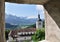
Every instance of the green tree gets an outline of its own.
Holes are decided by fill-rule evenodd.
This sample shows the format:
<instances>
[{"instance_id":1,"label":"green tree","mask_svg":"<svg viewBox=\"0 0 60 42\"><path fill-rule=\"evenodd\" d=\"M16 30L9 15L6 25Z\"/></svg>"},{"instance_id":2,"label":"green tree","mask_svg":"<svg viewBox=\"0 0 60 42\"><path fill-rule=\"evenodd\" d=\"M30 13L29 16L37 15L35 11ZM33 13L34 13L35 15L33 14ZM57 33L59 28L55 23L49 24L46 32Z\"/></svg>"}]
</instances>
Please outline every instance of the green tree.
<instances>
[{"instance_id":1,"label":"green tree","mask_svg":"<svg viewBox=\"0 0 60 42\"><path fill-rule=\"evenodd\" d=\"M27 27L28 28L36 28L36 24L32 24Z\"/></svg>"},{"instance_id":2,"label":"green tree","mask_svg":"<svg viewBox=\"0 0 60 42\"><path fill-rule=\"evenodd\" d=\"M41 28L43 29L38 29L34 35L32 36L32 40L35 41L39 41L45 39L45 28Z\"/></svg>"},{"instance_id":3,"label":"green tree","mask_svg":"<svg viewBox=\"0 0 60 42\"><path fill-rule=\"evenodd\" d=\"M8 35L10 31L11 30L6 30L5 33L5 37L7 41L8 39Z\"/></svg>"},{"instance_id":4,"label":"green tree","mask_svg":"<svg viewBox=\"0 0 60 42\"><path fill-rule=\"evenodd\" d=\"M43 28L45 28L45 20L43 20Z\"/></svg>"}]
</instances>

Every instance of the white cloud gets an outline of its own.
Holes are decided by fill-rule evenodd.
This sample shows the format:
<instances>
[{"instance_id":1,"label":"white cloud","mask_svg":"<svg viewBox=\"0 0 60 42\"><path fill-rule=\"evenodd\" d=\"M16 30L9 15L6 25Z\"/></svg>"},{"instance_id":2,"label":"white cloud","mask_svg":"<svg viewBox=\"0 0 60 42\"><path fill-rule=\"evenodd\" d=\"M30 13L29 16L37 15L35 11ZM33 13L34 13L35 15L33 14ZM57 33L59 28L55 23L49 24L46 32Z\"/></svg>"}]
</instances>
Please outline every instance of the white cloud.
<instances>
[{"instance_id":1,"label":"white cloud","mask_svg":"<svg viewBox=\"0 0 60 42\"><path fill-rule=\"evenodd\" d=\"M39 10L43 9L43 5L36 5L36 8L39 12Z\"/></svg>"},{"instance_id":2,"label":"white cloud","mask_svg":"<svg viewBox=\"0 0 60 42\"><path fill-rule=\"evenodd\" d=\"M36 16L28 16L27 19L36 18L38 17Z\"/></svg>"}]
</instances>

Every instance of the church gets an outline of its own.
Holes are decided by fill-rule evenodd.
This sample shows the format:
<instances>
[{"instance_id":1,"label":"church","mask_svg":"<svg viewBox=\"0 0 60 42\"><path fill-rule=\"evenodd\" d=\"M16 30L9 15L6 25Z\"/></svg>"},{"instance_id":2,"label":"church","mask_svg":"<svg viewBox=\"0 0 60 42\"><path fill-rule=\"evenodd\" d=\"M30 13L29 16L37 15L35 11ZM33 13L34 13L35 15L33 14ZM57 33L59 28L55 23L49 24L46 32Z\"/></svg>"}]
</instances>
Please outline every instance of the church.
<instances>
[{"instance_id":1,"label":"church","mask_svg":"<svg viewBox=\"0 0 60 42\"><path fill-rule=\"evenodd\" d=\"M38 20L36 22L36 29L38 29L41 28L39 29L43 28L43 22L40 17L40 14L38 14Z\"/></svg>"}]
</instances>

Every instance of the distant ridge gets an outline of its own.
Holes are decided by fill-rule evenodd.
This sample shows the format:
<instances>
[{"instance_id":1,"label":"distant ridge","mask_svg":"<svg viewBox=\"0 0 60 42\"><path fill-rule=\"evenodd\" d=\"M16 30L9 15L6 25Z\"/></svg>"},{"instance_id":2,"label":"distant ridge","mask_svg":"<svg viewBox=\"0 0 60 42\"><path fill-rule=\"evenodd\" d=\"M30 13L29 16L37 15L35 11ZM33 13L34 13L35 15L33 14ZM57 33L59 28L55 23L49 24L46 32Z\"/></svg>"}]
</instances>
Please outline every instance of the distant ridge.
<instances>
[{"instance_id":1,"label":"distant ridge","mask_svg":"<svg viewBox=\"0 0 60 42\"><path fill-rule=\"evenodd\" d=\"M27 17L19 17L12 15L7 15L6 13L5 17L5 21L6 23L15 24L26 25L30 24L34 24L36 22L37 18L33 18L27 19Z\"/></svg>"}]
</instances>

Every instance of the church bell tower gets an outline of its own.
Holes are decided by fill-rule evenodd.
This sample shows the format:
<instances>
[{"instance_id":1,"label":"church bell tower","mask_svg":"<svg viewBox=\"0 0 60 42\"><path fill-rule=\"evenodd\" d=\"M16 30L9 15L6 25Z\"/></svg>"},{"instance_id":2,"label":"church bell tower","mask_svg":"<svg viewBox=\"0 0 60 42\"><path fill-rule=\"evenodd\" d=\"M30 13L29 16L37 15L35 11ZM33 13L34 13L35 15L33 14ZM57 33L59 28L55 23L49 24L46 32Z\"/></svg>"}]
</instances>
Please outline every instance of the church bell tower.
<instances>
[{"instance_id":1,"label":"church bell tower","mask_svg":"<svg viewBox=\"0 0 60 42\"><path fill-rule=\"evenodd\" d=\"M38 14L38 20L36 22L36 29L43 28L43 23L41 19L40 18L40 14Z\"/></svg>"}]
</instances>

